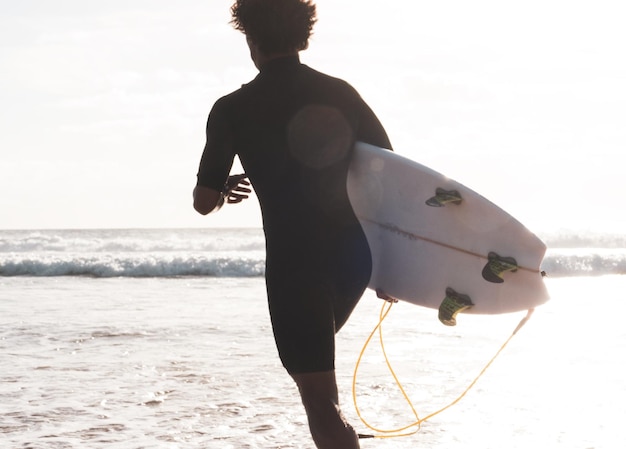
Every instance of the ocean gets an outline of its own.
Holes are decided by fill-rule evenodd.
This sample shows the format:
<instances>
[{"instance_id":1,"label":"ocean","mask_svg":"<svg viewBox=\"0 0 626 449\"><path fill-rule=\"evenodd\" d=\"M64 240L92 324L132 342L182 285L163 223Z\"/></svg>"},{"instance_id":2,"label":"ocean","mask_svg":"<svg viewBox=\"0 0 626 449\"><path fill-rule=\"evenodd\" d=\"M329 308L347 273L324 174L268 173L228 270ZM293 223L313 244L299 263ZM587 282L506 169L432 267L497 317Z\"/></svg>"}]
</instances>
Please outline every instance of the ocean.
<instances>
[{"instance_id":1,"label":"ocean","mask_svg":"<svg viewBox=\"0 0 626 449\"><path fill-rule=\"evenodd\" d=\"M106 230L48 230L0 231L0 448L53 448L312 448L306 421L296 388L281 366L274 347L264 291L264 240L260 229L112 229ZM538 309L467 395L460 402L422 424L417 434L403 438L361 440L362 448L479 448L610 449L624 447L622 428L626 415L626 327L620 323L626 309L626 234L561 231L539 235L550 246L542 267L552 299ZM455 328L440 325L435 311L400 302L394 306L384 324L385 350L418 415L426 416L455 400L506 340L525 313L490 316L461 315ZM378 428L388 429L409 424L415 419L385 364L380 346L374 341L364 354L356 383L356 399L362 415ZM359 421L351 393L355 364L366 338L378 321L381 302L368 290L337 340L337 373L342 411L360 433L373 433Z\"/></svg>"}]
</instances>

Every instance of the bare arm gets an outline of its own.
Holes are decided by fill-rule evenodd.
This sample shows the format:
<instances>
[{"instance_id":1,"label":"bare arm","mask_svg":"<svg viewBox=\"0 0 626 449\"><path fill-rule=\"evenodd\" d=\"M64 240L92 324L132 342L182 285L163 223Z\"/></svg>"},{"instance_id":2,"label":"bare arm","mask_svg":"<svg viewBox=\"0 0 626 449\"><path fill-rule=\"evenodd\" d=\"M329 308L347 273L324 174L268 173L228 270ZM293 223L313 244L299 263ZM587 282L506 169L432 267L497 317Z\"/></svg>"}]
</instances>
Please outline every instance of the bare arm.
<instances>
[{"instance_id":1,"label":"bare arm","mask_svg":"<svg viewBox=\"0 0 626 449\"><path fill-rule=\"evenodd\" d=\"M245 174L229 176L222 193L212 188L201 186L196 186L193 192L194 204L194 209L200 214L205 215L218 210L222 207L225 202L232 204L238 203L249 197L251 190Z\"/></svg>"}]
</instances>

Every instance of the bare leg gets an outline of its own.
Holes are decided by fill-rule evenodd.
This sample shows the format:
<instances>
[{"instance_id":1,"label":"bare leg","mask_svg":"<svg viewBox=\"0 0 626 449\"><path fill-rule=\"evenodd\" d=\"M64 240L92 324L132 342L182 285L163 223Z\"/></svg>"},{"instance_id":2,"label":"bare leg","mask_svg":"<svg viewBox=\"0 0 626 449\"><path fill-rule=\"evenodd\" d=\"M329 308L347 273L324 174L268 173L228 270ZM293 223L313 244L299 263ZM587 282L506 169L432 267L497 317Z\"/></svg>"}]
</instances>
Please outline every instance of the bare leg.
<instances>
[{"instance_id":1,"label":"bare leg","mask_svg":"<svg viewBox=\"0 0 626 449\"><path fill-rule=\"evenodd\" d=\"M337 387L334 371L327 371L292 375L299 389L303 404L307 414L311 434L318 449L359 449L358 437L354 430L345 420L339 408Z\"/></svg>"}]
</instances>

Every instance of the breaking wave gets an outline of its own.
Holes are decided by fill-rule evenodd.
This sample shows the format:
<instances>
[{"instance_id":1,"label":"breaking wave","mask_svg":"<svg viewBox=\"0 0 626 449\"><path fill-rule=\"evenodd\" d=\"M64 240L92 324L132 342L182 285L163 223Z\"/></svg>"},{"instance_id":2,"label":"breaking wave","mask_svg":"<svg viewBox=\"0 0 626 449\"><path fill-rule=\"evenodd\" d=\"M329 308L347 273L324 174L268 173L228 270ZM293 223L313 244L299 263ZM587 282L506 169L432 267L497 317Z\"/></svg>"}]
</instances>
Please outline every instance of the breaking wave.
<instances>
[{"instance_id":1,"label":"breaking wave","mask_svg":"<svg viewBox=\"0 0 626 449\"><path fill-rule=\"evenodd\" d=\"M188 230L72 230L50 231L0 231L0 276L28 276L161 277L198 276L215 277L259 277L265 274L265 244L262 231L258 229L227 229L211 230L192 229ZM549 248L542 265L542 270L552 277L626 274L626 236L620 235L581 233L555 233L541 236Z\"/></svg>"}]
</instances>

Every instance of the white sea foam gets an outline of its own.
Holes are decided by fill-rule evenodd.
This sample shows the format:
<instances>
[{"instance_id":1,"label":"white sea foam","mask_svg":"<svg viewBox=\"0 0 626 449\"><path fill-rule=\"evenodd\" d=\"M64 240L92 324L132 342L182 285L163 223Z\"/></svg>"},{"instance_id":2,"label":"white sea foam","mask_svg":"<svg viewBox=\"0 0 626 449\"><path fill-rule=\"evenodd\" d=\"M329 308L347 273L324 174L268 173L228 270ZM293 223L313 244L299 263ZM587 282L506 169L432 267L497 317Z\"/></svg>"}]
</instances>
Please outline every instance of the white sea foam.
<instances>
[{"instance_id":1,"label":"white sea foam","mask_svg":"<svg viewBox=\"0 0 626 449\"><path fill-rule=\"evenodd\" d=\"M81 276L104 277L166 277L189 276L228 277L256 277L264 275L264 239L261 229L164 230L73 230L51 231L0 231L0 276ZM615 274L626 274L626 235L612 234L569 232L560 232L540 236L550 246L541 267L551 277Z\"/></svg>"},{"instance_id":2,"label":"white sea foam","mask_svg":"<svg viewBox=\"0 0 626 449\"><path fill-rule=\"evenodd\" d=\"M539 235L549 248L617 248L626 249L626 233L610 232L585 231L561 230L561 231L541 233Z\"/></svg>"},{"instance_id":3,"label":"white sea foam","mask_svg":"<svg viewBox=\"0 0 626 449\"><path fill-rule=\"evenodd\" d=\"M107 229L103 230L56 230L34 231L0 231L0 254L13 252L24 253L62 252L101 253L128 252L156 252L189 251L217 252L226 251L258 251L264 249L263 235L261 229L210 229L151 230L133 229L128 230Z\"/></svg>"},{"instance_id":4,"label":"white sea foam","mask_svg":"<svg viewBox=\"0 0 626 449\"><path fill-rule=\"evenodd\" d=\"M542 269L552 277L569 276L599 275L612 274L626 274L626 249L617 249L607 250L603 248L587 249L576 248L572 250L552 250L548 252L542 264Z\"/></svg>"}]
</instances>

